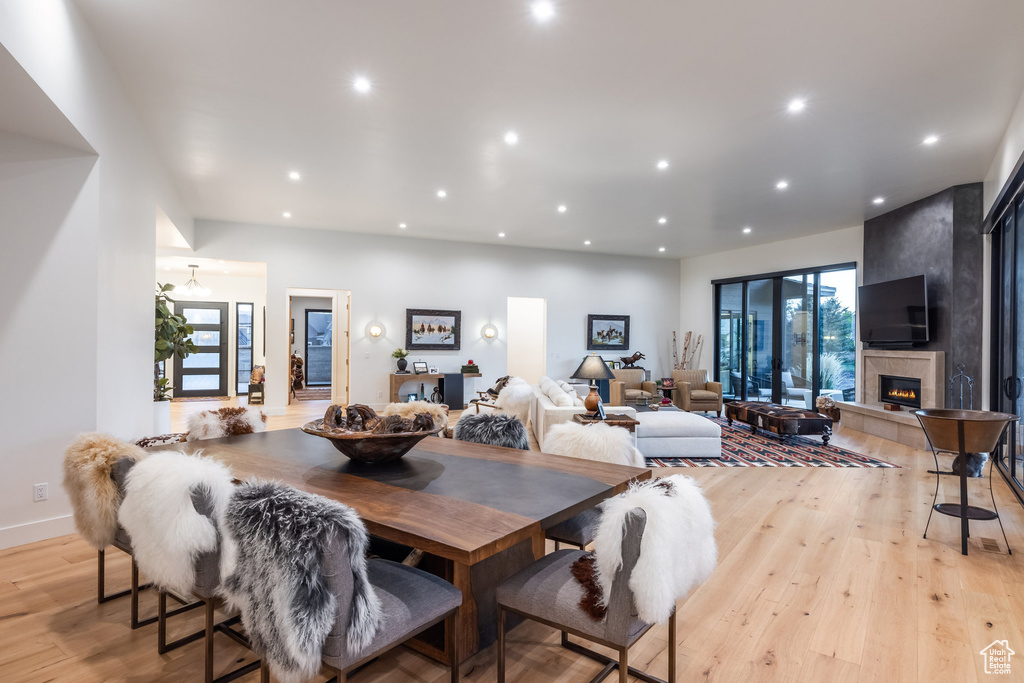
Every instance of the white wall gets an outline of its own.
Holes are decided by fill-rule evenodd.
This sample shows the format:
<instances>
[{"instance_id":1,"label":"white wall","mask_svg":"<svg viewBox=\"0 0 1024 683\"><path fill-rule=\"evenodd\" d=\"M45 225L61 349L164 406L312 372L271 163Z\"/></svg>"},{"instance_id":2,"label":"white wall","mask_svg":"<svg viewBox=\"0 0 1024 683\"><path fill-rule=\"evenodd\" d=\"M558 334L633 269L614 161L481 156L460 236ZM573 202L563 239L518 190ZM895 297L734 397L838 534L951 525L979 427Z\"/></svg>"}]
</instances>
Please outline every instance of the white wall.
<instances>
[{"instance_id":1,"label":"white wall","mask_svg":"<svg viewBox=\"0 0 1024 683\"><path fill-rule=\"evenodd\" d=\"M1003 138L998 146L996 154L985 177L983 187L983 212L986 216L991 209L1000 191L1008 179L1024 150L1024 92L1021 97L1010 119Z\"/></svg>"},{"instance_id":2,"label":"white wall","mask_svg":"<svg viewBox=\"0 0 1024 683\"><path fill-rule=\"evenodd\" d=\"M152 427L152 287L156 206L160 206L186 236L191 236L191 220L167 181L143 129L80 14L70 0L6 0L0 4L0 43L98 156L86 160L37 149L14 153L9 145L0 148L0 228L5 240L0 278L5 300L0 368L8 397L0 410L4 437L0 460L5 475L0 483L0 548L71 531L70 505L60 486L63 449L78 431L97 429L128 437L148 433ZM32 503L32 485L48 482L49 501Z\"/></svg>"},{"instance_id":3,"label":"white wall","mask_svg":"<svg viewBox=\"0 0 1024 683\"><path fill-rule=\"evenodd\" d=\"M351 401L378 405L387 402L389 374L396 368L390 353L397 347L405 347L405 308L457 309L462 311L462 351L415 351L407 360L423 360L445 372L457 371L470 358L482 368L483 378L468 382L467 395L506 374L507 297L516 296L546 298L548 307L547 370L551 377L568 377L586 353L586 322L588 313L631 314L631 350L643 350L655 375L669 367L671 331L676 328L679 305L679 263L675 260L616 256L323 231L198 221L196 225L197 257L267 262L268 322L268 410L277 411L285 405L287 381L287 287L351 290ZM371 339L366 330L372 321L382 322L387 332L379 339ZM500 333L490 342L481 339L481 329L492 322Z\"/></svg>"},{"instance_id":4,"label":"white wall","mask_svg":"<svg viewBox=\"0 0 1024 683\"><path fill-rule=\"evenodd\" d=\"M858 285L862 282L861 266L863 255L863 225L851 228L828 232L796 239L763 244L681 260L680 328L679 349L682 354L682 336L688 329L703 336L703 347L699 367L713 371L714 353L713 299L714 289L711 284L713 280L849 262L858 263Z\"/></svg>"},{"instance_id":5,"label":"white wall","mask_svg":"<svg viewBox=\"0 0 1024 683\"><path fill-rule=\"evenodd\" d=\"M542 377L546 375L547 360L546 343L546 332L548 319L546 300L539 298L510 297L508 301L506 322L507 328L507 370L510 375L521 377L531 383L538 383Z\"/></svg>"}]
</instances>

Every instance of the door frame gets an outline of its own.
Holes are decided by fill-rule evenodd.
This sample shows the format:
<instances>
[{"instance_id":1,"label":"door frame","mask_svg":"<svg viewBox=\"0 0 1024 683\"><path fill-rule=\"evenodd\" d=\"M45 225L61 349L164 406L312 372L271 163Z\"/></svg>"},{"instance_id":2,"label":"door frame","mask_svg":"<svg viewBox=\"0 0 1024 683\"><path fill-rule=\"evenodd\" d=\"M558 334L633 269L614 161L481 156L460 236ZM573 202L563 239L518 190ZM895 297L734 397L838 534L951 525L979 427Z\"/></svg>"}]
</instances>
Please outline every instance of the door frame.
<instances>
[{"instance_id":1,"label":"door frame","mask_svg":"<svg viewBox=\"0 0 1024 683\"><path fill-rule=\"evenodd\" d=\"M290 377L290 361L292 345L290 339L290 325L293 297L317 297L331 300L332 324L332 367L331 400L334 404L347 405L350 399L351 363L351 290L287 287L285 291L283 308L287 317L283 321L282 331L285 337L284 353L281 360L282 366L286 370L282 375L286 382L286 404L291 404ZM340 331L339 320L345 320L344 331Z\"/></svg>"},{"instance_id":2,"label":"door frame","mask_svg":"<svg viewBox=\"0 0 1024 683\"><path fill-rule=\"evenodd\" d=\"M182 388L184 376L195 375L214 375L210 372L203 372L206 368L183 368L183 358L174 355L174 397L228 397L228 365L229 355L227 346L230 327L228 316L228 302L192 301L175 300L174 304L175 312L180 313L186 308L220 310L220 323L216 325L189 323L196 331L220 331L220 342L216 350L220 357L218 377L220 387L216 390L186 390ZM199 346L199 353L211 353L212 345L207 347Z\"/></svg>"}]
</instances>

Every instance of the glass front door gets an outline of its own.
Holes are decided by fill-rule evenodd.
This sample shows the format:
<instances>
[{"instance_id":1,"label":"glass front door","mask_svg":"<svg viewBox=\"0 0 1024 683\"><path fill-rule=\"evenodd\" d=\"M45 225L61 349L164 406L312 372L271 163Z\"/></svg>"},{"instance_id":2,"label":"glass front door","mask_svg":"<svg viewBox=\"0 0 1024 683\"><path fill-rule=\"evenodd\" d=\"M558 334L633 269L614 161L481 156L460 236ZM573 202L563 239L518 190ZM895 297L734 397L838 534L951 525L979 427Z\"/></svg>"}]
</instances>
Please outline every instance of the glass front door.
<instances>
[{"instance_id":1,"label":"glass front door","mask_svg":"<svg viewBox=\"0 0 1024 683\"><path fill-rule=\"evenodd\" d=\"M175 302L175 307L185 318L187 323L193 327L194 331L190 338L199 350L184 359L175 356L174 397L227 396L227 303L207 302Z\"/></svg>"}]
</instances>

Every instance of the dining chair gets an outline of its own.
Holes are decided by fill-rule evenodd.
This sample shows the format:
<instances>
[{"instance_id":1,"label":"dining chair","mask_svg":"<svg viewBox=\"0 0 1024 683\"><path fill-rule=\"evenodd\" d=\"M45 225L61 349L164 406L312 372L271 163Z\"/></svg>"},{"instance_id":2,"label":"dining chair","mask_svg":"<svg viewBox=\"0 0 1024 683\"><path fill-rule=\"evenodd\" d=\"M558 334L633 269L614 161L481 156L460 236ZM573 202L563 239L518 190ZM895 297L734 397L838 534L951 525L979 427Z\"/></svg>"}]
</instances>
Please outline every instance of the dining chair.
<instances>
[{"instance_id":1,"label":"dining chair","mask_svg":"<svg viewBox=\"0 0 1024 683\"><path fill-rule=\"evenodd\" d=\"M606 612L603 619L597 620L579 606L585 591L573 575L573 565L588 554L577 550L561 550L548 555L505 581L498 589L496 595L499 613L497 675L498 683L506 681L506 625L508 612L534 620L561 631L561 646L606 665L590 682L597 683L618 668L620 683L625 683L630 675L649 683L666 683L662 680L628 665L628 650L653 626L635 617L633 593L629 583L640 556L641 543L648 516L643 508L636 507L626 518L622 533L621 550L622 563L613 580L610 595L606 596ZM668 683L676 683L676 613L673 607L668 622L669 662ZM618 651L618 658L612 658L568 640L570 634Z\"/></svg>"}]
</instances>

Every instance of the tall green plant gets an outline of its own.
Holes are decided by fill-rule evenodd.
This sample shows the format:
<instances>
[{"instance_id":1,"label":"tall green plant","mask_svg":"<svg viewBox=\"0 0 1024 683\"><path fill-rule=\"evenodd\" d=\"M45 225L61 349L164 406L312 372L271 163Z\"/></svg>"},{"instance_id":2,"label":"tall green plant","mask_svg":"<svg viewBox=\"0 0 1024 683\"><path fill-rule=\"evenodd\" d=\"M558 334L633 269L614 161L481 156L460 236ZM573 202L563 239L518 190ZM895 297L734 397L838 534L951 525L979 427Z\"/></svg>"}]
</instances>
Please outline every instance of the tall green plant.
<instances>
[{"instance_id":1,"label":"tall green plant","mask_svg":"<svg viewBox=\"0 0 1024 683\"><path fill-rule=\"evenodd\" d=\"M159 362L171 359L176 355L183 359L199 350L189 337L195 331L183 315L172 313L167 302L174 302L167 294L174 289L174 285L157 283L157 290L155 296L155 347L154 380L154 401L166 401L170 399L170 390L168 378L159 376Z\"/></svg>"}]
</instances>

